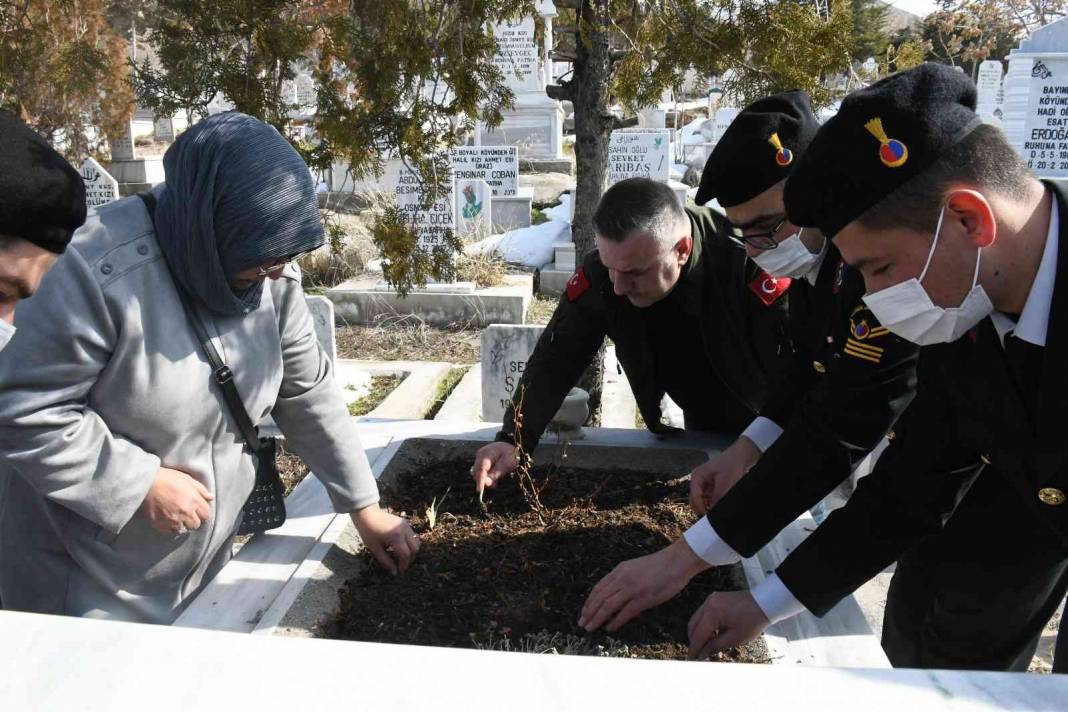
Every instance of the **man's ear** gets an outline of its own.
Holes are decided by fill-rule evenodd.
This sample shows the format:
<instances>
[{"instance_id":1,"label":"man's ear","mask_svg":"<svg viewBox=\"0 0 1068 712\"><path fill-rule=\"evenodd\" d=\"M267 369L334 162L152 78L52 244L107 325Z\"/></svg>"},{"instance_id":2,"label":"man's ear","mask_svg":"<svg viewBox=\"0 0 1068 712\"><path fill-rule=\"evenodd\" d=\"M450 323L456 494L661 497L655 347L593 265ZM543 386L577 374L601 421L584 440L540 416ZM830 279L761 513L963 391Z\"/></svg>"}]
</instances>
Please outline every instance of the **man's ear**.
<instances>
[{"instance_id":1,"label":"man's ear","mask_svg":"<svg viewBox=\"0 0 1068 712\"><path fill-rule=\"evenodd\" d=\"M943 230L947 223L953 222L961 226L972 244L980 248L986 248L992 245L997 237L997 225L992 206L981 193L970 189L958 189L948 193L946 201L946 211L943 221Z\"/></svg>"},{"instance_id":2,"label":"man's ear","mask_svg":"<svg viewBox=\"0 0 1068 712\"><path fill-rule=\"evenodd\" d=\"M685 264L688 260L692 252L693 246L693 237L688 235L679 239L674 248L677 260L680 265Z\"/></svg>"}]
</instances>

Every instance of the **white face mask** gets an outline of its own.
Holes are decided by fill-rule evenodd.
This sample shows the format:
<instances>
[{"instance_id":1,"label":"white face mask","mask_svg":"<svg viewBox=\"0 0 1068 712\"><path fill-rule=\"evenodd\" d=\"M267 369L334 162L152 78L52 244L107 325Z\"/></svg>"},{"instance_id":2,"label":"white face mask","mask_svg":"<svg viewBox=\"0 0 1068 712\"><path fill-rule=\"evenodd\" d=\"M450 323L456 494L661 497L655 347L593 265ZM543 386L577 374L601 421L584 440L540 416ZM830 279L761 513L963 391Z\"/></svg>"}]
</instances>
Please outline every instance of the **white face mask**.
<instances>
[{"instance_id":1,"label":"white face mask","mask_svg":"<svg viewBox=\"0 0 1068 712\"><path fill-rule=\"evenodd\" d=\"M810 252L801 240L802 228L796 233L779 243L775 248L763 251L752 258L765 272L774 277L800 278L808 274L819 259L821 254Z\"/></svg>"},{"instance_id":2,"label":"white face mask","mask_svg":"<svg viewBox=\"0 0 1068 712\"><path fill-rule=\"evenodd\" d=\"M981 253L981 247L977 253L972 288L957 308L945 308L935 305L921 284L927 272L936 247L944 215L943 206L927 261L920 276L864 296L863 300L882 325L899 336L921 346L951 342L957 340L993 311L994 307L984 289L977 282Z\"/></svg>"},{"instance_id":3,"label":"white face mask","mask_svg":"<svg viewBox=\"0 0 1068 712\"><path fill-rule=\"evenodd\" d=\"M0 320L0 351L2 351L14 336L16 330L15 326L6 322L7 321Z\"/></svg>"}]
</instances>

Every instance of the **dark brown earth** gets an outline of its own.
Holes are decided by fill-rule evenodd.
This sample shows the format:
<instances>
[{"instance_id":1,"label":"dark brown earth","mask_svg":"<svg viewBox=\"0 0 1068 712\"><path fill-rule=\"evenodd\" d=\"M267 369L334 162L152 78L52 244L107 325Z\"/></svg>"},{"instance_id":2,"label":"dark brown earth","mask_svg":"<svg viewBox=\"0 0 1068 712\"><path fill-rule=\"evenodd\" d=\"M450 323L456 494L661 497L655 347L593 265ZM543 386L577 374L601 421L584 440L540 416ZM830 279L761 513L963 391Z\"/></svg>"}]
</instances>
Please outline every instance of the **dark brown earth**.
<instances>
[{"instance_id":1,"label":"dark brown earth","mask_svg":"<svg viewBox=\"0 0 1068 712\"><path fill-rule=\"evenodd\" d=\"M486 497L484 512L470 483L470 458L424 463L399 474L394 485L383 490L383 503L409 515L424 541L420 555L407 573L395 578L369 563L342 588L340 614L321 632L327 637L379 642L669 659L686 658L686 624L710 592L746 588L741 566L715 568L695 578L679 597L642 615L615 634L587 634L577 626L578 611L595 583L621 561L654 552L679 537L694 519L688 505L685 479L658 480L643 472L536 467L532 479L540 489L540 507L510 478ZM720 655L719 660L765 662L768 654L762 640ZM426 511L437 500L436 525L431 532Z\"/></svg>"}]
</instances>

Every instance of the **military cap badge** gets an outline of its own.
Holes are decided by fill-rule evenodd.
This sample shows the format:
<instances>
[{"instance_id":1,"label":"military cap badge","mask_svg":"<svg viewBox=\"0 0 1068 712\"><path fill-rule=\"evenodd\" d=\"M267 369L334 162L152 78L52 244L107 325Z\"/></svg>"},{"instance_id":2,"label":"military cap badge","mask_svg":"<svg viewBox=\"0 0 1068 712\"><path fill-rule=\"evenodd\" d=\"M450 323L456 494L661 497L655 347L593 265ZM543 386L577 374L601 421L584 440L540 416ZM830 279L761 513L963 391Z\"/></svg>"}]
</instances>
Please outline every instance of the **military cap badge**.
<instances>
[{"instance_id":1,"label":"military cap badge","mask_svg":"<svg viewBox=\"0 0 1068 712\"><path fill-rule=\"evenodd\" d=\"M781 167L789 166L793 160L793 155L792 151L783 145L777 133L772 133L767 142L776 149L775 162Z\"/></svg>"},{"instance_id":2,"label":"military cap badge","mask_svg":"<svg viewBox=\"0 0 1068 712\"><path fill-rule=\"evenodd\" d=\"M884 129L881 119L877 117L865 123L865 128L880 142L879 157L883 164L891 168L899 167L905 164L908 159L908 150L904 143L896 139L889 138Z\"/></svg>"}]
</instances>

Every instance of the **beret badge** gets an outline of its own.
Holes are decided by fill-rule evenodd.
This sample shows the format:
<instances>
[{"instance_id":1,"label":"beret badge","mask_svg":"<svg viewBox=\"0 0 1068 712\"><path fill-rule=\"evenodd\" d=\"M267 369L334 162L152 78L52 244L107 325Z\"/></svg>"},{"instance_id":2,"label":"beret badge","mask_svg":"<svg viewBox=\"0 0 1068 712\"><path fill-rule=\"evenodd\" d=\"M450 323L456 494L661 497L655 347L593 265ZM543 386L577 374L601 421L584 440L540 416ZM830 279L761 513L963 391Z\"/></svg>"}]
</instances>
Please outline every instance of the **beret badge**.
<instances>
[{"instance_id":1,"label":"beret badge","mask_svg":"<svg viewBox=\"0 0 1068 712\"><path fill-rule=\"evenodd\" d=\"M884 129L881 119L877 117L865 123L865 127L880 143L879 156L882 163L887 167L894 168L904 165L908 159L908 150L904 143L896 139L889 138Z\"/></svg>"},{"instance_id":2,"label":"beret badge","mask_svg":"<svg viewBox=\"0 0 1068 712\"><path fill-rule=\"evenodd\" d=\"M776 149L775 162L781 167L789 166L793 160L793 152L789 149L784 147L777 133L772 133L767 142Z\"/></svg>"}]
</instances>

